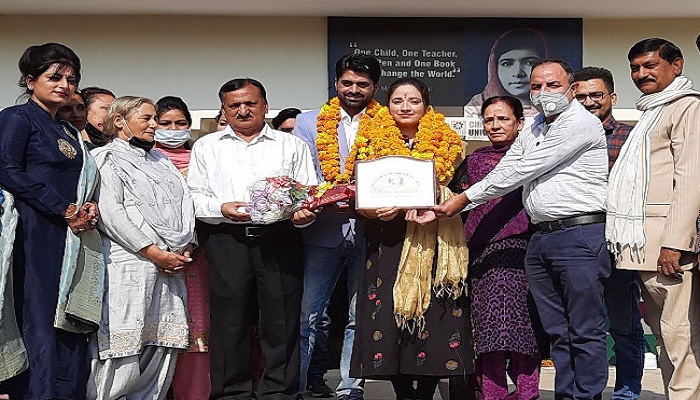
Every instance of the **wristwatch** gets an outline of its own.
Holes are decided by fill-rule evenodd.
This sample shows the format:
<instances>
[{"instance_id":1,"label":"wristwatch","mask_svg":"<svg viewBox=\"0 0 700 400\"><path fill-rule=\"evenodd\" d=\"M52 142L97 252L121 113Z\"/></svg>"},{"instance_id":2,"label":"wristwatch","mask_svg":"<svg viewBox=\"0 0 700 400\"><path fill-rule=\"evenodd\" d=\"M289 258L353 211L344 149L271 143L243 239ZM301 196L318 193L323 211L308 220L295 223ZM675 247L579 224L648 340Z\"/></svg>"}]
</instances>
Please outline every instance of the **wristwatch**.
<instances>
[{"instance_id":1,"label":"wristwatch","mask_svg":"<svg viewBox=\"0 0 700 400\"><path fill-rule=\"evenodd\" d=\"M64 218L67 219L73 219L77 217L79 212L79 210L78 206L74 203L70 203L66 209Z\"/></svg>"}]
</instances>

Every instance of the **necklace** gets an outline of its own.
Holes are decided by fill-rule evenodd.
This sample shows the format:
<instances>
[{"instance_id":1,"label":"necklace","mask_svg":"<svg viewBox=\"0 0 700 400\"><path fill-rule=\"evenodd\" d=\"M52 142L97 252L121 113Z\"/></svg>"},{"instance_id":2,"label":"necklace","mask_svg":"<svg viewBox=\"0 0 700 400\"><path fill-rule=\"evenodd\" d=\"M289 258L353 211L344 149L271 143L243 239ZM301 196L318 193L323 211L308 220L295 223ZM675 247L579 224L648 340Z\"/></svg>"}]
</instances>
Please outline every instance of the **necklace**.
<instances>
[{"instance_id":1,"label":"necklace","mask_svg":"<svg viewBox=\"0 0 700 400\"><path fill-rule=\"evenodd\" d=\"M435 159L435 170L438 181L442 184L448 183L454 172L454 164L462 149L461 139L457 133L453 131L445 121L444 115L435 112L431 106L420 120L418 130L410 148L406 146L406 142L389 111L387 107L382 107L376 114L371 123L359 128L356 143L361 142L367 144L358 150L357 159L362 160L394 155L408 156L419 159Z\"/></svg>"},{"instance_id":2,"label":"necklace","mask_svg":"<svg viewBox=\"0 0 700 400\"><path fill-rule=\"evenodd\" d=\"M318 152L319 163L325 180L333 184L347 183L351 180L354 170L354 163L357 157L358 149L364 146L367 142L362 141L359 134L358 134L345 162L344 170L341 174L338 135L337 129L341 119L340 112L340 102L336 96L322 107L317 118L317 132L316 145ZM381 106L377 101L371 100L360 120L359 128L358 132L370 123Z\"/></svg>"}]
</instances>

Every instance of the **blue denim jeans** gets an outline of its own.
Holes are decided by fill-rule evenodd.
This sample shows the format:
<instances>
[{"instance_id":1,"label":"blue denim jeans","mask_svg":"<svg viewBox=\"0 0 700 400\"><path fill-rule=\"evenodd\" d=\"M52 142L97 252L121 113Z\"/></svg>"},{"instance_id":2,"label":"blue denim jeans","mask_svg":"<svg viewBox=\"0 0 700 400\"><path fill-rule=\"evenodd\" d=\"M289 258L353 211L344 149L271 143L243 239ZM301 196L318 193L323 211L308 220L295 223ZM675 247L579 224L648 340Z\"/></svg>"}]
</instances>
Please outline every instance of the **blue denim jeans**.
<instances>
[{"instance_id":1,"label":"blue denim jeans","mask_svg":"<svg viewBox=\"0 0 700 400\"><path fill-rule=\"evenodd\" d=\"M340 370L341 380L336 390L336 395L348 395L351 389L357 389L362 390L362 380L350 378L349 374L355 326L355 298L359 269L365 259L364 242L356 243L352 238L348 238L337 247L331 248L309 245L304 245L304 292L302 300L301 321L301 363L300 394L306 390L308 369L316 340L317 329L327 323L327 319L324 315L337 281L343 269L347 267L348 283L349 316L345 334L341 358Z\"/></svg>"},{"instance_id":2,"label":"blue denim jeans","mask_svg":"<svg viewBox=\"0 0 700 400\"><path fill-rule=\"evenodd\" d=\"M317 318L315 339L311 357L308 366L308 370L306 375L307 383L323 380L325 375L329 368L330 356L328 349L328 342L330 331L331 320L327 313L326 309L323 314Z\"/></svg>"},{"instance_id":3,"label":"blue denim jeans","mask_svg":"<svg viewBox=\"0 0 700 400\"><path fill-rule=\"evenodd\" d=\"M614 341L614 349L616 361L616 378L614 390L611 397L612 400L618 400L639 399L642 387L641 383L644 365L644 356L646 348L639 305L641 293L639 284L637 271L613 269L612 269L610 277L604 281L605 304L610 322L610 327L609 331Z\"/></svg>"}]
</instances>

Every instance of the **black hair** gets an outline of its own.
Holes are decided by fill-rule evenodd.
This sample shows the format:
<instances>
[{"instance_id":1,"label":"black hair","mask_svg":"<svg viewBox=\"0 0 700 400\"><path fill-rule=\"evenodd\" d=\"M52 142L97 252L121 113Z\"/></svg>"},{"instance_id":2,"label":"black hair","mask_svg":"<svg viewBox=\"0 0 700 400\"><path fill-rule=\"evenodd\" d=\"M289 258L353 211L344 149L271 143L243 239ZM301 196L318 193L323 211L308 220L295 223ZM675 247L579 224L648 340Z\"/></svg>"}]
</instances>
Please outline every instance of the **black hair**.
<instances>
[{"instance_id":1,"label":"black hair","mask_svg":"<svg viewBox=\"0 0 700 400\"><path fill-rule=\"evenodd\" d=\"M90 86L85 88L81 90L81 95L86 106L88 109L94 101L94 97L98 95L108 95L117 98L112 91L102 88L94 86Z\"/></svg>"},{"instance_id":2,"label":"black hair","mask_svg":"<svg viewBox=\"0 0 700 400\"><path fill-rule=\"evenodd\" d=\"M628 61L631 61L639 55L658 51L660 57L670 63L673 63L677 58L684 59L681 50L674 44L666 39L658 38L648 38L638 42L629 49L628 56Z\"/></svg>"},{"instance_id":3,"label":"black hair","mask_svg":"<svg viewBox=\"0 0 700 400\"><path fill-rule=\"evenodd\" d=\"M357 73L367 73L375 86L378 84L381 76L381 67L379 61L373 56L362 54L350 54L342 57L338 60L335 67L336 79L339 79L345 71L350 70Z\"/></svg>"},{"instance_id":4,"label":"black hair","mask_svg":"<svg viewBox=\"0 0 700 400\"><path fill-rule=\"evenodd\" d=\"M509 106L513 112L517 120L521 120L524 116L524 110L522 104L518 98L511 96L495 96L487 99L482 103L481 110L481 114L482 118L486 109L491 105L499 102L503 102Z\"/></svg>"},{"instance_id":5,"label":"black hair","mask_svg":"<svg viewBox=\"0 0 700 400\"><path fill-rule=\"evenodd\" d=\"M565 61L561 60L553 59L543 59L534 63L532 67L532 72L536 68L544 64L551 64L549 63L560 65L564 70L566 74L569 81L568 83L571 84L575 82L574 71L570 64Z\"/></svg>"},{"instance_id":6,"label":"black hair","mask_svg":"<svg viewBox=\"0 0 700 400\"><path fill-rule=\"evenodd\" d=\"M605 86L609 93L614 93L614 82L612 73L608 69L600 67L592 67L588 66L580 69L574 72L574 82L586 81L594 79L598 79L602 80Z\"/></svg>"},{"instance_id":7,"label":"black hair","mask_svg":"<svg viewBox=\"0 0 700 400\"><path fill-rule=\"evenodd\" d=\"M387 103L389 103L392 95L397 88L401 86L408 85L414 86L420 93L424 104L426 108L430 106L430 102L429 89L425 83L415 78L409 77L396 79L390 86L388 90L387 97Z\"/></svg>"},{"instance_id":8,"label":"black hair","mask_svg":"<svg viewBox=\"0 0 700 400\"><path fill-rule=\"evenodd\" d=\"M79 83L81 78L81 63L79 57L68 47L62 44L56 43L44 43L46 44L29 46L23 53L18 62L18 67L21 73L18 85L25 89L25 94L30 94L33 92L27 88L27 78L31 77L35 79L48 70L51 65L56 64L72 68L75 75L76 87Z\"/></svg>"},{"instance_id":9,"label":"black hair","mask_svg":"<svg viewBox=\"0 0 700 400\"><path fill-rule=\"evenodd\" d=\"M181 111L187 121L189 125L192 125L192 120L191 115L187 106L183 100L179 97L171 96L166 96L156 101L156 113L158 120L161 116L161 115L170 110L177 110Z\"/></svg>"},{"instance_id":10,"label":"black hair","mask_svg":"<svg viewBox=\"0 0 700 400\"><path fill-rule=\"evenodd\" d=\"M263 85L258 81L254 79L250 78L238 78L229 81L222 85L219 91L219 98L223 103L223 98L226 93L239 90L248 85L251 85L258 88L260 90L262 98L267 102L266 91Z\"/></svg>"},{"instance_id":11,"label":"black hair","mask_svg":"<svg viewBox=\"0 0 700 400\"><path fill-rule=\"evenodd\" d=\"M698 37L696 39L696 46L700 52L700 35L698 35Z\"/></svg>"},{"instance_id":12,"label":"black hair","mask_svg":"<svg viewBox=\"0 0 700 400\"><path fill-rule=\"evenodd\" d=\"M294 108L287 108L280 111L272 120L272 125L274 129L278 129L287 119L294 118L302 112L300 109Z\"/></svg>"}]
</instances>

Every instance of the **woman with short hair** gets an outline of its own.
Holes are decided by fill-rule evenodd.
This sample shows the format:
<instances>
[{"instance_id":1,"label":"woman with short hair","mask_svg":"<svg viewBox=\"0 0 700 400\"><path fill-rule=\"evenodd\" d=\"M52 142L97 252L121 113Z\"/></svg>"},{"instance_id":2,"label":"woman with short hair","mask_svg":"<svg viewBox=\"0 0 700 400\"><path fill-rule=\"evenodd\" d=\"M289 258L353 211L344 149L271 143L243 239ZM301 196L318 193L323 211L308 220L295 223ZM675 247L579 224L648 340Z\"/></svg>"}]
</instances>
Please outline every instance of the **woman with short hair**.
<instances>
[{"instance_id":1,"label":"woman with short hair","mask_svg":"<svg viewBox=\"0 0 700 400\"><path fill-rule=\"evenodd\" d=\"M113 138L111 142L93 151L101 176L97 197L105 210L99 227L107 266L107 281L100 329L91 342L92 371L88 387L88 399L132 398L137 399L163 399L172 379L178 352L188 348L188 328L185 303L186 292L183 271L191 261L192 244L194 240L194 206L187 187L180 173L164 154L152 150L156 125L156 110L152 101L141 97L125 96L115 100L110 107L104 131Z\"/></svg>"}]
</instances>

